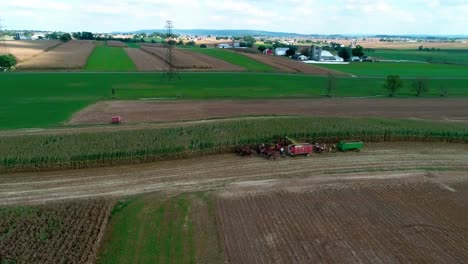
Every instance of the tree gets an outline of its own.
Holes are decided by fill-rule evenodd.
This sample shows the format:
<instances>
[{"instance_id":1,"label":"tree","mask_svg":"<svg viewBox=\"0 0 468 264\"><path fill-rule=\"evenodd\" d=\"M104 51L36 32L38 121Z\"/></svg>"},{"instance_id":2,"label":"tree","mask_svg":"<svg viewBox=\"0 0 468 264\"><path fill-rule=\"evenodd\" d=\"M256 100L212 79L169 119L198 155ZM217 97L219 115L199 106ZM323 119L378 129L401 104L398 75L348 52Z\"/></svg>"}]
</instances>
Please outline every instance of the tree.
<instances>
[{"instance_id":1,"label":"tree","mask_svg":"<svg viewBox=\"0 0 468 264\"><path fill-rule=\"evenodd\" d=\"M326 96L328 97L332 97L334 92L336 88L336 77L333 75L329 73L328 74L328 79L326 87Z\"/></svg>"},{"instance_id":2,"label":"tree","mask_svg":"<svg viewBox=\"0 0 468 264\"><path fill-rule=\"evenodd\" d=\"M190 41L186 43L186 45L190 46L194 46L197 44L193 41Z\"/></svg>"},{"instance_id":3,"label":"tree","mask_svg":"<svg viewBox=\"0 0 468 264\"><path fill-rule=\"evenodd\" d=\"M356 48L352 49L352 55L355 56L361 57L365 55L364 54L363 47L359 45L357 45Z\"/></svg>"},{"instance_id":4,"label":"tree","mask_svg":"<svg viewBox=\"0 0 468 264\"><path fill-rule=\"evenodd\" d=\"M347 47L343 47L345 48L341 48L338 52L338 56L344 59L344 61L350 61L350 60L352 56L352 52L351 48Z\"/></svg>"},{"instance_id":5,"label":"tree","mask_svg":"<svg viewBox=\"0 0 468 264\"><path fill-rule=\"evenodd\" d=\"M67 42L71 40L72 38L72 37L69 33L65 33L60 36L60 40L63 42Z\"/></svg>"},{"instance_id":6,"label":"tree","mask_svg":"<svg viewBox=\"0 0 468 264\"><path fill-rule=\"evenodd\" d=\"M399 76L397 75L389 75L386 80L384 84L384 88L389 92L389 96L392 97L394 96L399 89L403 86L403 82Z\"/></svg>"},{"instance_id":7,"label":"tree","mask_svg":"<svg viewBox=\"0 0 468 264\"><path fill-rule=\"evenodd\" d=\"M79 39L86 40L94 40L95 38L93 34L94 33L88 32L82 32L81 34L81 38Z\"/></svg>"},{"instance_id":8,"label":"tree","mask_svg":"<svg viewBox=\"0 0 468 264\"><path fill-rule=\"evenodd\" d=\"M423 45L422 45L418 47L418 50L421 51L424 49Z\"/></svg>"},{"instance_id":9,"label":"tree","mask_svg":"<svg viewBox=\"0 0 468 264\"><path fill-rule=\"evenodd\" d=\"M0 69L4 70L8 70L15 66L17 63L17 59L11 54L6 54L4 55L0 55Z\"/></svg>"},{"instance_id":10,"label":"tree","mask_svg":"<svg viewBox=\"0 0 468 264\"><path fill-rule=\"evenodd\" d=\"M207 45L206 44L202 44L201 43L200 48L207 48Z\"/></svg>"},{"instance_id":11,"label":"tree","mask_svg":"<svg viewBox=\"0 0 468 264\"><path fill-rule=\"evenodd\" d=\"M178 40L180 41L176 44L179 45L184 45L184 44L183 40Z\"/></svg>"},{"instance_id":12,"label":"tree","mask_svg":"<svg viewBox=\"0 0 468 264\"><path fill-rule=\"evenodd\" d=\"M289 56L293 56L295 54L295 50L294 50L290 48L286 51L286 55Z\"/></svg>"},{"instance_id":13,"label":"tree","mask_svg":"<svg viewBox=\"0 0 468 264\"><path fill-rule=\"evenodd\" d=\"M428 79L420 77L416 79L415 79L412 84L412 89L415 93L416 96L421 96L429 91Z\"/></svg>"},{"instance_id":14,"label":"tree","mask_svg":"<svg viewBox=\"0 0 468 264\"><path fill-rule=\"evenodd\" d=\"M257 49L262 53L268 48L264 45L260 45L260 47L259 45Z\"/></svg>"},{"instance_id":15,"label":"tree","mask_svg":"<svg viewBox=\"0 0 468 264\"><path fill-rule=\"evenodd\" d=\"M302 49L301 50L301 54L307 57L310 57L311 55L311 53L310 48L306 47Z\"/></svg>"},{"instance_id":16,"label":"tree","mask_svg":"<svg viewBox=\"0 0 468 264\"><path fill-rule=\"evenodd\" d=\"M59 39L59 35L55 32L48 34L46 36L47 39L52 40L57 40Z\"/></svg>"}]
</instances>

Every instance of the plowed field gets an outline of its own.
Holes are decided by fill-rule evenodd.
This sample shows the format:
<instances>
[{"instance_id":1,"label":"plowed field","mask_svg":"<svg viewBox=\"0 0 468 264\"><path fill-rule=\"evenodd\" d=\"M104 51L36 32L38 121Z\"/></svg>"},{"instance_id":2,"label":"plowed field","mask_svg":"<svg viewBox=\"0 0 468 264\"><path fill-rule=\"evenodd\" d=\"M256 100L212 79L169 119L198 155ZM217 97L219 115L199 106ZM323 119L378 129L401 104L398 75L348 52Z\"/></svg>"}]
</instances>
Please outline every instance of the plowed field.
<instances>
[{"instance_id":1,"label":"plowed field","mask_svg":"<svg viewBox=\"0 0 468 264\"><path fill-rule=\"evenodd\" d=\"M128 101L103 101L89 107L75 114L68 124L101 124L108 123L111 115L121 115L127 123L138 122L147 122L193 120L211 118L257 115L293 115L316 116L346 116L412 118L429 119L441 119L468 120L468 101L464 99L444 100L433 99L417 100L410 99L400 100L378 99L326 99L324 100L302 100L222 101L170 101L158 102Z\"/></svg>"},{"instance_id":2,"label":"plowed field","mask_svg":"<svg viewBox=\"0 0 468 264\"><path fill-rule=\"evenodd\" d=\"M132 48L128 48L124 50L127 54L135 64L138 70L141 71L162 71L166 69L168 64L163 60L158 57L152 55L140 49Z\"/></svg>"},{"instance_id":3,"label":"plowed field","mask_svg":"<svg viewBox=\"0 0 468 264\"><path fill-rule=\"evenodd\" d=\"M468 243L466 239L468 232L468 215L467 211L468 185L464 184L455 187L458 193L447 190L435 184L425 183L402 184L385 182L377 184L349 184L345 186L327 186L320 189L307 192L277 192L266 194L237 197L220 197L217 204L223 237L226 247L227 258L230 263L464 263L468 258Z\"/></svg>"},{"instance_id":4,"label":"plowed field","mask_svg":"<svg viewBox=\"0 0 468 264\"><path fill-rule=\"evenodd\" d=\"M106 196L119 196L158 191L168 192L175 191L179 192L217 189L232 185L246 187L264 191L291 187L304 188L321 183L339 183L356 180L375 179L399 179L403 181L411 179L419 181L432 181L450 186L450 181L468 179L468 144L437 144L437 149L433 143L396 143L392 144L368 144L361 153L336 153L324 155L313 155L309 157L287 158L276 161L270 161L260 157L242 158L233 154L219 155L173 161L168 161L137 165L119 166L106 168L34 173L0 174L0 205L33 203L76 198ZM427 171L459 171L455 173L436 172L429 177Z\"/></svg>"},{"instance_id":5,"label":"plowed field","mask_svg":"<svg viewBox=\"0 0 468 264\"><path fill-rule=\"evenodd\" d=\"M238 66L233 65L221 60L205 55L179 49L175 49L174 54L175 58L173 63L176 68L182 70L205 70L228 71L240 71L245 70ZM141 46L141 49L152 55L153 55L166 62L166 49L160 46L150 45L146 44Z\"/></svg>"},{"instance_id":6,"label":"plowed field","mask_svg":"<svg viewBox=\"0 0 468 264\"><path fill-rule=\"evenodd\" d=\"M47 50L57 46L63 42L56 40L40 40L38 41L4 41L7 51L12 54L21 62L38 55L43 52Z\"/></svg>"},{"instance_id":7,"label":"plowed field","mask_svg":"<svg viewBox=\"0 0 468 264\"><path fill-rule=\"evenodd\" d=\"M127 47L127 46L124 42L118 41L107 41L107 46L112 47Z\"/></svg>"},{"instance_id":8,"label":"plowed field","mask_svg":"<svg viewBox=\"0 0 468 264\"><path fill-rule=\"evenodd\" d=\"M306 64L299 61L294 60L284 57L267 55L259 54L254 54L243 52L239 52L242 54L250 58L260 62L271 66L277 69L282 72L295 73L309 74L314 75L326 75L330 74L340 76L349 76L349 74L333 70L331 70L313 65Z\"/></svg>"},{"instance_id":9,"label":"plowed field","mask_svg":"<svg viewBox=\"0 0 468 264\"><path fill-rule=\"evenodd\" d=\"M17 69L20 70L78 70L84 67L90 55L94 49L95 45L94 41L78 40L73 40L59 46L22 63L18 64Z\"/></svg>"}]
</instances>

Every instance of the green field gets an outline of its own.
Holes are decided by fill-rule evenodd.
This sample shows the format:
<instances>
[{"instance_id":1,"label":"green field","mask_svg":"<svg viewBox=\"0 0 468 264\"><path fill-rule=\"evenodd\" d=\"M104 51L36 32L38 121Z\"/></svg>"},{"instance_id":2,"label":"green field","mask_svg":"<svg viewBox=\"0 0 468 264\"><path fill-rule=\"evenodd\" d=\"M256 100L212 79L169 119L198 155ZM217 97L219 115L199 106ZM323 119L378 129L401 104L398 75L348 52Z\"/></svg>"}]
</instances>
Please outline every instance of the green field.
<instances>
[{"instance_id":1,"label":"green field","mask_svg":"<svg viewBox=\"0 0 468 264\"><path fill-rule=\"evenodd\" d=\"M327 78L314 76L277 74L235 73L180 73L181 80L170 82L163 79L160 73L124 73L120 74L112 73L7 73L0 75L2 95L0 99L0 129L49 127L60 125L69 119L73 113L89 105L98 101L112 98L112 89L115 89L115 99L163 98L192 99L250 99L273 98L315 98L322 97L328 82ZM335 95L339 97L350 97L383 96L387 93L382 87L385 78L338 78ZM447 86L449 97L468 97L468 80L456 80L430 79L430 90L426 97L438 97L440 93L439 89L441 85ZM396 96L400 97L413 97L411 90L411 79L406 79L405 86Z\"/></svg>"},{"instance_id":2,"label":"green field","mask_svg":"<svg viewBox=\"0 0 468 264\"><path fill-rule=\"evenodd\" d=\"M363 77L367 76L380 77L391 75L398 75L402 77L417 77L440 78L468 78L468 66L462 65L451 65L443 64L421 63L394 62L356 62L348 64L323 64L319 66L340 71Z\"/></svg>"},{"instance_id":3,"label":"green field","mask_svg":"<svg viewBox=\"0 0 468 264\"><path fill-rule=\"evenodd\" d=\"M367 54L380 59L397 60L406 60L415 61L436 63L451 64L461 64L468 65L468 50L458 49L452 49L436 51L421 51L413 49L412 50L386 49L378 49L373 52Z\"/></svg>"},{"instance_id":4,"label":"green field","mask_svg":"<svg viewBox=\"0 0 468 264\"><path fill-rule=\"evenodd\" d=\"M222 49L214 48L191 48L190 51L201 53L207 55L223 60L227 62L244 68L249 71L264 72L271 72L275 70L274 68L270 66L256 61L250 58L238 53Z\"/></svg>"},{"instance_id":5,"label":"green field","mask_svg":"<svg viewBox=\"0 0 468 264\"><path fill-rule=\"evenodd\" d=\"M131 42L125 42L126 45L130 48L140 48L140 44L139 43Z\"/></svg>"},{"instance_id":6,"label":"green field","mask_svg":"<svg viewBox=\"0 0 468 264\"><path fill-rule=\"evenodd\" d=\"M87 71L136 71L136 67L132 60L127 55L123 48L117 47L97 46L89 58L86 65L84 69Z\"/></svg>"},{"instance_id":7,"label":"green field","mask_svg":"<svg viewBox=\"0 0 468 264\"><path fill-rule=\"evenodd\" d=\"M468 142L468 123L446 122L367 118L266 117L254 120L221 120L217 122L169 128L151 128L109 132L93 132L77 134L29 135L0 136L0 171L23 171L51 169L81 168L130 163L196 156L203 154L232 152L237 145L273 142L287 135L298 140L309 142L335 142L348 138L358 138L367 142L416 141L435 141Z\"/></svg>"},{"instance_id":8,"label":"green field","mask_svg":"<svg viewBox=\"0 0 468 264\"><path fill-rule=\"evenodd\" d=\"M164 199L162 195L151 194L119 202L113 212L106 236L102 245L97 263L173 263L196 263L196 259L201 263L223 263L222 255L219 251L216 229L203 230L203 234L197 234L193 224L197 224L204 229L214 227L214 217L209 217L209 222L197 223L195 215L206 213L199 207L192 210L192 204L195 199L206 207L207 199L204 194L193 195L187 194ZM208 243L216 248L205 248ZM209 256L204 252L211 252Z\"/></svg>"}]
</instances>

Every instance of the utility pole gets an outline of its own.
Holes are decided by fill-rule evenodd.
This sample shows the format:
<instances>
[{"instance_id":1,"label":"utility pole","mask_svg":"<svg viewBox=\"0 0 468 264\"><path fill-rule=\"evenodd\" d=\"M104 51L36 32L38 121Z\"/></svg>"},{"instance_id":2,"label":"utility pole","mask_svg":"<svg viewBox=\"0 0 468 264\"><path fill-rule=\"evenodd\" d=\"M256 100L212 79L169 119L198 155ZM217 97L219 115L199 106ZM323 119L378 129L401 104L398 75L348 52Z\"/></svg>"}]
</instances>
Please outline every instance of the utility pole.
<instances>
[{"instance_id":1,"label":"utility pole","mask_svg":"<svg viewBox=\"0 0 468 264\"><path fill-rule=\"evenodd\" d=\"M175 40L172 40L173 34L173 30L174 26L172 21L168 20L165 25L166 31L166 36L168 40L165 45L166 47L166 61L168 64L168 68L165 73L165 74L170 81L175 80L176 77L180 79L180 76L178 75L176 66L174 65L175 59Z\"/></svg>"}]
</instances>

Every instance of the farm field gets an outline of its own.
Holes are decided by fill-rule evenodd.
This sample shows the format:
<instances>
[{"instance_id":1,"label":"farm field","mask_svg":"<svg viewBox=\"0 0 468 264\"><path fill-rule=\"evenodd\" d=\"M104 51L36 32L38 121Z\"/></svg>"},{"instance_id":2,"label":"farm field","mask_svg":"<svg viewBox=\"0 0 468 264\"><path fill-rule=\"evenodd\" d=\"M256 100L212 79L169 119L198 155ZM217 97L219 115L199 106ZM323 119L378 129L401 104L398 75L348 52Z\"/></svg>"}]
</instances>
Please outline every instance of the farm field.
<instances>
[{"instance_id":1,"label":"farm field","mask_svg":"<svg viewBox=\"0 0 468 264\"><path fill-rule=\"evenodd\" d=\"M97 46L89 58L84 69L84 70L89 71L135 71L136 67L125 51L123 46Z\"/></svg>"},{"instance_id":2,"label":"farm field","mask_svg":"<svg viewBox=\"0 0 468 264\"><path fill-rule=\"evenodd\" d=\"M129 164L191 157L216 153L232 153L237 145L250 145L254 146L263 142L274 142L286 135L302 141L336 143L344 138L358 138L367 142L425 141L430 142L468 142L468 123L448 121L422 121L374 118L370 119L361 118L303 117L263 117L241 119L204 121L181 123L115 127L111 126L70 129L59 129L30 131L6 132L0 134L0 172L37 171L78 168L88 168L122 164Z\"/></svg>"},{"instance_id":3,"label":"farm field","mask_svg":"<svg viewBox=\"0 0 468 264\"><path fill-rule=\"evenodd\" d=\"M77 40L73 40L60 45L46 52L41 53L33 58L18 64L16 69L23 71L32 71L55 70L79 70L84 67L90 55L95 47L94 41Z\"/></svg>"},{"instance_id":4,"label":"farm field","mask_svg":"<svg viewBox=\"0 0 468 264\"><path fill-rule=\"evenodd\" d=\"M125 51L130 59L131 59L136 66L138 71L163 71L168 68L168 63L158 57L152 55L140 49L136 48L126 48Z\"/></svg>"},{"instance_id":5,"label":"farm field","mask_svg":"<svg viewBox=\"0 0 468 264\"><path fill-rule=\"evenodd\" d=\"M468 148L466 144L441 143L437 145L437 152L434 151L434 143L392 142L394 143L367 143L361 152L334 153L323 155L315 154L310 157L285 158L274 162L260 157L244 158L234 154L211 155L186 159L163 161L136 165L114 166L103 168L24 173L0 174L0 206L36 203L56 200L98 197L118 197L151 192L176 193L244 187L255 187L255 181L265 191L286 189L294 187L309 186L321 183L345 183L352 180L395 179L441 182L451 187L451 181L467 179L467 168Z\"/></svg>"},{"instance_id":6,"label":"farm field","mask_svg":"<svg viewBox=\"0 0 468 264\"><path fill-rule=\"evenodd\" d=\"M159 194L152 194L123 200L116 210L110 223L111 227L101 248L101 253L97 263L221 263L223 259L220 250L215 223L215 218L209 214L212 206L205 194L196 195L192 194L185 194L173 197L167 198Z\"/></svg>"},{"instance_id":7,"label":"farm field","mask_svg":"<svg viewBox=\"0 0 468 264\"><path fill-rule=\"evenodd\" d=\"M191 49L186 49L192 52L195 52L203 54L214 57L227 62L244 68L249 71L264 72L270 72L274 71L274 68L270 66L249 58L238 53L223 49L211 48L195 48Z\"/></svg>"},{"instance_id":8,"label":"farm field","mask_svg":"<svg viewBox=\"0 0 468 264\"><path fill-rule=\"evenodd\" d=\"M317 66L307 64L287 58L283 57L263 55L264 54L253 54L240 51L239 54L241 54L252 59L271 66L278 70L282 72L295 73L317 75L326 75L330 74L338 76L348 76L348 74L339 71L334 69L328 68L324 68Z\"/></svg>"},{"instance_id":9,"label":"farm field","mask_svg":"<svg viewBox=\"0 0 468 264\"><path fill-rule=\"evenodd\" d=\"M37 41L17 40L12 41L4 41L3 43L8 52L14 55L18 59L18 63L24 61L38 55L43 52L50 49L62 44L62 42L58 40L49 40Z\"/></svg>"},{"instance_id":10,"label":"farm field","mask_svg":"<svg viewBox=\"0 0 468 264\"><path fill-rule=\"evenodd\" d=\"M361 45L365 48L380 49L399 49L403 50L406 49L410 49L417 50L419 46L424 45L422 46L430 48L453 49L455 50L460 49L468 49L468 43L465 39L465 43L449 42L426 42L428 43L420 42L383 42L376 38L368 38L364 41L360 40L357 41L357 45ZM350 45L351 40L339 39L316 39L312 41L323 41L334 42L346 45Z\"/></svg>"},{"instance_id":11,"label":"farm field","mask_svg":"<svg viewBox=\"0 0 468 264\"><path fill-rule=\"evenodd\" d=\"M421 63L395 62L378 62L374 63L366 62L356 62L345 65L321 64L321 67L349 73L355 75L362 77L372 76L373 77L383 77L389 75L398 75L402 77L416 77L439 78L464 78L467 83L468 73L468 66L462 65L451 65L443 64Z\"/></svg>"},{"instance_id":12,"label":"farm field","mask_svg":"<svg viewBox=\"0 0 468 264\"><path fill-rule=\"evenodd\" d=\"M126 124L146 122L168 122L233 117L250 116L285 115L318 116L349 117L378 117L449 120L463 120L468 122L468 99L404 99L398 100L382 98L378 99L291 99L261 100L212 100L186 101L182 100L162 101L102 101L88 107L76 113L67 124L74 125L109 124L109 117L117 115L121 116Z\"/></svg>"},{"instance_id":13,"label":"farm field","mask_svg":"<svg viewBox=\"0 0 468 264\"><path fill-rule=\"evenodd\" d=\"M445 64L457 64L468 65L468 50L464 49L447 49L439 51L420 51L415 49L411 50L380 49L378 49L368 54L371 56L379 58L379 59L400 60L406 60L426 62Z\"/></svg>"},{"instance_id":14,"label":"farm field","mask_svg":"<svg viewBox=\"0 0 468 264\"><path fill-rule=\"evenodd\" d=\"M190 52L186 50L182 49L174 49L175 60L173 63L176 68L180 70L190 70L223 71L241 71L244 69L238 66L233 65L225 61L214 58L206 55ZM159 58L164 61L166 61L166 50L160 46L156 45L144 44L140 48L144 51Z\"/></svg>"},{"instance_id":15,"label":"farm field","mask_svg":"<svg viewBox=\"0 0 468 264\"><path fill-rule=\"evenodd\" d=\"M464 184L454 186L459 193L453 192L433 183L416 183L410 184L399 181L375 181L371 183L362 181L358 183L320 185L306 191L281 191L269 193L244 195L231 193L217 200L222 233L225 240L227 260L231 263L399 263L408 262L435 263L461 263L468 258L467 243L465 239L468 225L466 220L468 215L464 210L468 193L468 186Z\"/></svg>"},{"instance_id":16,"label":"farm field","mask_svg":"<svg viewBox=\"0 0 468 264\"><path fill-rule=\"evenodd\" d=\"M112 41L110 40L106 42L108 47L128 47L124 42L118 41Z\"/></svg>"},{"instance_id":17,"label":"farm field","mask_svg":"<svg viewBox=\"0 0 468 264\"><path fill-rule=\"evenodd\" d=\"M145 98L174 99L265 99L294 98L319 98L323 96L329 80L323 77L299 75L266 74L246 73L180 73L181 79L175 82L169 82L163 79L160 73L127 73L123 74L103 73L9 73L0 75L0 80L3 94L0 98L0 129L47 127L60 125L71 117L73 113L100 100L111 99L113 88L115 92L115 98L124 100ZM384 78L337 78L334 94L338 97L362 97L385 96L386 92L382 88ZM431 97L439 97L441 84L446 87L450 98L468 97L467 80L458 79L431 79L429 82L430 90L426 96ZM415 97L410 90L411 84L411 79L405 79L405 85L396 97Z\"/></svg>"},{"instance_id":18,"label":"farm field","mask_svg":"<svg viewBox=\"0 0 468 264\"><path fill-rule=\"evenodd\" d=\"M92 263L96 258L98 249L106 227L111 210L113 206L113 202L102 199L95 200L78 200L41 205L0 208L0 263Z\"/></svg>"}]
</instances>

